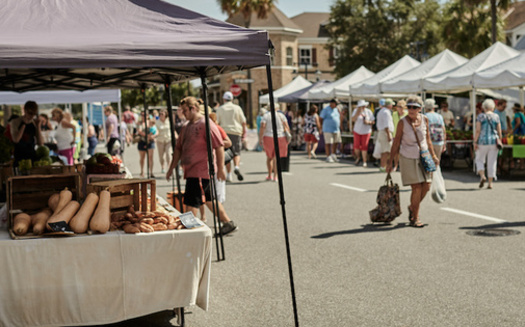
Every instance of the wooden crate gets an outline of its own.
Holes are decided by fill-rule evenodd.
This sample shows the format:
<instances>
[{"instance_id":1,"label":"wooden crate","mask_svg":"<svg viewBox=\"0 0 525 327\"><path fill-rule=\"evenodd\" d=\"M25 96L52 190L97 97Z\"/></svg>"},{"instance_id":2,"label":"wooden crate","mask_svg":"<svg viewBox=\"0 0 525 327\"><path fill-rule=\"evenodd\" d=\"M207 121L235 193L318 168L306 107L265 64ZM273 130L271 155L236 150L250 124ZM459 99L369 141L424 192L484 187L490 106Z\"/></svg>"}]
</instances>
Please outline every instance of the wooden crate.
<instances>
[{"instance_id":1,"label":"wooden crate","mask_svg":"<svg viewBox=\"0 0 525 327\"><path fill-rule=\"evenodd\" d=\"M41 175L15 176L8 178L7 185L7 201L9 217L9 223L8 227L11 228L13 218L20 210L27 213L32 214L48 206L48 198L53 194L57 193L67 187L73 194L73 199L78 201L82 198L80 190L80 177L78 173L65 173L67 174L49 175Z\"/></svg>"},{"instance_id":2,"label":"wooden crate","mask_svg":"<svg viewBox=\"0 0 525 327\"><path fill-rule=\"evenodd\" d=\"M187 211L186 205L184 203L183 205L184 199L184 191L180 192L183 194L181 196L182 200L182 206L178 196L179 194L178 190L175 190L175 191L167 193L167 202L171 204L175 209L182 213Z\"/></svg>"},{"instance_id":3,"label":"wooden crate","mask_svg":"<svg viewBox=\"0 0 525 327\"><path fill-rule=\"evenodd\" d=\"M102 181L90 183L86 186L86 194L93 192L98 194L103 190L107 189L111 194L111 201L110 208L112 212L125 211L131 204L136 211L148 211L148 186L150 190L151 199L156 199L156 181L153 179L121 179L117 180ZM156 211L156 201L151 201L151 211Z\"/></svg>"},{"instance_id":4,"label":"wooden crate","mask_svg":"<svg viewBox=\"0 0 525 327\"><path fill-rule=\"evenodd\" d=\"M82 171L82 166L81 164L79 165L53 165L38 167L32 167L30 171L30 175L43 175L54 174L77 173L81 173Z\"/></svg>"}]
</instances>

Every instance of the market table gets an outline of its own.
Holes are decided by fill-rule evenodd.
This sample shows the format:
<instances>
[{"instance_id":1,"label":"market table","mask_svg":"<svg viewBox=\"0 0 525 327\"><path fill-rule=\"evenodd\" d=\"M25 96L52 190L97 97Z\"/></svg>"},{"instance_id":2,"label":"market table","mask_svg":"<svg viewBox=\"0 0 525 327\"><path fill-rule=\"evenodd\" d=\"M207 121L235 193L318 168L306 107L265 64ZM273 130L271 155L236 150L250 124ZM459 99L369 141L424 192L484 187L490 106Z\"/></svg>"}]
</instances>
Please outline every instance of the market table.
<instances>
[{"instance_id":1,"label":"market table","mask_svg":"<svg viewBox=\"0 0 525 327\"><path fill-rule=\"evenodd\" d=\"M86 235L20 240L12 240L6 231L0 231L0 326L71 326L104 324L127 320L156 312L195 305L207 311L210 277L212 233L207 226L192 229L133 234L126 234L120 230L102 235Z\"/></svg>"}]
</instances>

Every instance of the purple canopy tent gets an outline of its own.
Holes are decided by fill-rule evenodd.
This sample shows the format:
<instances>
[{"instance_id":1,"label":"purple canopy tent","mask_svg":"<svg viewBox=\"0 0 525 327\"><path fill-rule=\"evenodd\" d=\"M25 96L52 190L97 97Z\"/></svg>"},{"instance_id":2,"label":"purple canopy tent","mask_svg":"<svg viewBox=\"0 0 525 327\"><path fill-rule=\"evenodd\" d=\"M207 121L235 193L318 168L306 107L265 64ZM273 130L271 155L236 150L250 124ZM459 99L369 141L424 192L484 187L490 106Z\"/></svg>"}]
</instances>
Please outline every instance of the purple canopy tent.
<instances>
[{"instance_id":1,"label":"purple canopy tent","mask_svg":"<svg viewBox=\"0 0 525 327\"><path fill-rule=\"evenodd\" d=\"M174 5L158 0L3 0L0 15L0 91L77 90L116 88L139 88L144 91L147 84L163 84L169 88L172 81L183 81L197 76L202 79L204 107L208 109L206 77L259 66L266 66L269 90L272 90L269 52L271 45L266 31L251 30L210 18ZM286 221L284 195L280 164L278 160L279 184L295 319L298 326ZM211 151L208 121L208 111L205 110L208 139L208 156L211 161ZM168 109L171 113L171 95L168 91ZM275 147L278 152L277 136L274 131ZM214 181L214 172L210 172L210 182Z\"/></svg>"}]
</instances>

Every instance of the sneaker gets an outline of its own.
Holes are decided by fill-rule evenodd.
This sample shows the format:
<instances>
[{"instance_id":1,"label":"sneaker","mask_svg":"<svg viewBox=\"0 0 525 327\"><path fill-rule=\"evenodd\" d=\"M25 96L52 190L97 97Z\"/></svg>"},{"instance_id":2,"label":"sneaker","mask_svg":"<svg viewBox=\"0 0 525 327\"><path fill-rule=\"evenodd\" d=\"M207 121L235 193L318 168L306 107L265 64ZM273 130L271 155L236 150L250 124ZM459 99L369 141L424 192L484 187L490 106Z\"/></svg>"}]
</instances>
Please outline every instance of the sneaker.
<instances>
[{"instance_id":1,"label":"sneaker","mask_svg":"<svg viewBox=\"0 0 525 327\"><path fill-rule=\"evenodd\" d=\"M381 172L386 172L386 168L382 167L380 167L379 170Z\"/></svg>"},{"instance_id":2,"label":"sneaker","mask_svg":"<svg viewBox=\"0 0 525 327\"><path fill-rule=\"evenodd\" d=\"M326 159L327 162L332 163L335 161L333 159L332 156L328 156Z\"/></svg>"},{"instance_id":3,"label":"sneaker","mask_svg":"<svg viewBox=\"0 0 525 327\"><path fill-rule=\"evenodd\" d=\"M336 155L337 154L333 154L331 155L333 162L338 162L339 160Z\"/></svg>"},{"instance_id":4,"label":"sneaker","mask_svg":"<svg viewBox=\"0 0 525 327\"><path fill-rule=\"evenodd\" d=\"M234 172L237 177L239 181L243 181L244 178L243 177L238 167L235 167L234 170Z\"/></svg>"},{"instance_id":5,"label":"sneaker","mask_svg":"<svg viewBox=\"0 0 525 327\"><path fill-rule=\"evenodd\" d=\"M268 176L266 177L266 181L272 181L272 177Z\"/></svg>"},{"instance_id":6,"label":"sneaker","mask_svg":"<svg viewBox=\"0 0 525 327\"><path fill-rule=\"evenodd\" d=\"M228 182L232 182L233 181L231 173L228 173L226 177L226 181Z\"/></svg>"},{"instance_id":7,"label":"sneaker","mask_svg":"<svg viewBox=\"0 0 525 327\"><path fill-rule=\"evenodd\" d=\"M311 151L310 153L312 157L312 158L316 159L317 157L315 153L316 152Z\"/></svg>"},{"instance_id":8,"label":"sneaker","mask_svg":"<svg viewBox=\"0 0 525 327\"><path fill-rule=\"evenodd\" d=\"M222 234L225 235L226 235L237 230L238 228L236 224L232 221L227 222L223 223L222 228Z\"/></svg>"},{"instance_id":9,"label":"sneaker","mask_svg":"<svg viewBox=\"0 0 525 327\"><path fill-rule=\"evenodd\" d=\"M362 167L367 167L367 163L365 162L364 161Z\"/></svg>"}]
</instances>

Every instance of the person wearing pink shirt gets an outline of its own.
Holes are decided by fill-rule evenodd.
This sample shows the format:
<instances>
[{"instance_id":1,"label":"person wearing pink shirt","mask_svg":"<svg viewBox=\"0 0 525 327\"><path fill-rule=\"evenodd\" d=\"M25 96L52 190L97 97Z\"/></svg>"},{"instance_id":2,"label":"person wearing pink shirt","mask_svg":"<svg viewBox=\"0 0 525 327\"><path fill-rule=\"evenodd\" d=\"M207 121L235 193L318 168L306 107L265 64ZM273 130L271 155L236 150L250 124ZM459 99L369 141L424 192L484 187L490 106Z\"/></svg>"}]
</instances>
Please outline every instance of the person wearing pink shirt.
<instances>
[{"instance_id":1,"label":"person wearing pink shirt","mask_svg":"<svg viewBox=\"0 0 525 327\"><path fill-rule=\"evenodd\" d=\"M206 126L205 117L200 113L199 104L196 98L192 97L187 97L182 100L180 105L184 115L188 121L183 126L175 147L172 160L166 175L168 181L171 177L174 169L180 161L184 171L184 177L186 180L186 186L184 199L184 203L187 207L196 216L201 205L203 205L202 196L204 192L205 203L212 212L213 210L211 186L209 179L208 161L206 137ZM224 181L226 178L224 170L224 146L223 139L215 123L209 120L214 163L214 170L219 181ZM228 216L222 204L218 201L218 206L220 219L223 223L221 230L223 235L230 233L237 230L237 226Z\"/></svg>"}]
</instances>

